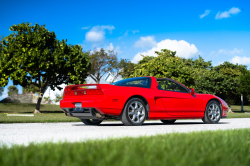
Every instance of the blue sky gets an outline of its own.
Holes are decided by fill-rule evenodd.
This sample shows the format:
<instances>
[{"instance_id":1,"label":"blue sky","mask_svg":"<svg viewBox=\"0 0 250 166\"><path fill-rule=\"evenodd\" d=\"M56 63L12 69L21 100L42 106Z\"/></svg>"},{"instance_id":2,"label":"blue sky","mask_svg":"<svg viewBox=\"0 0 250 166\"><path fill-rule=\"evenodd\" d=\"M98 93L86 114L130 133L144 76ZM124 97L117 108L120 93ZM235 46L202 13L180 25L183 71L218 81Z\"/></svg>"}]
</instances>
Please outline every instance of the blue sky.
<instances>
[{"instance_id":1,"label":"blue sky","mask_svg":"<svg viewBox=\"0 0 250 166\"><path fill-rule=\"evenodd\" d=\"M41 25L45 24L47 29L56 33L58 39L67 39L69 44L77 44L82 45L83 50L87 51L96 48L114 48L118 53L118 57L129 59L136 63L140 58L140 54L149 55L153 55L154 51L159 49L166 48L176 51L178 56L189 58L196 58L199 54L206 60L212 60L212 65L217 65L226 61L244 64L250 67L250 1L235 0L217 1L210 0L208 1L160 1L156 0L152 1L132 1L128 0L124 1L99 1L95 0L67 1L49 1L45 0L41 1L33 1L29 0L15 1L10 0L6 1L2 1L0 13L1 20L0 25L0 35L6 36L10 34L9 27L14 24L25 22L29 22L33 24L37 23Z\"/></svg>"}]
</instances>

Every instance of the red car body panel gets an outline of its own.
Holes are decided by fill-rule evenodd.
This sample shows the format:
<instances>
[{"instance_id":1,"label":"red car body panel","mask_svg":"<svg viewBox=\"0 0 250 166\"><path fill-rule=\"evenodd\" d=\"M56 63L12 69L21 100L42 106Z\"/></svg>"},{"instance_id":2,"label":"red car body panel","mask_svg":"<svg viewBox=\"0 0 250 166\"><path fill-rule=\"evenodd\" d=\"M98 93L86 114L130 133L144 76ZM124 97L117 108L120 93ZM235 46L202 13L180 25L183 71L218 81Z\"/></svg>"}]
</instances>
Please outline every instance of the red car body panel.
<instances>
[{"instance_id":1,"label":"red car body panel","mask_svg":"<svg viewBox=\"0 0 250 166\"><path fill-rule=\"evenodd\" d=\"M106 115L119 116L128 100L133 97L138 97L143 98L147 101L149 108L149 114L148 119L188 119L203 118L207 103L211 100L216 100L220 102L222 110L222 117L226 117L228 108L226 102L218 97L214 95L208 94L200 94L194 93L194 94L171 91L163 90L159 90L157 81L155 77L149 77L151 80L151 87L149 88L133 87L112 85L108 84L85 84L85 86L90 85L99 85L104 94L100 95L64 96L63 100L60 101L60 108L75 108L75 103L81 103L83 108L95 108L100 114Z\"/></svg>"}]
</instances>

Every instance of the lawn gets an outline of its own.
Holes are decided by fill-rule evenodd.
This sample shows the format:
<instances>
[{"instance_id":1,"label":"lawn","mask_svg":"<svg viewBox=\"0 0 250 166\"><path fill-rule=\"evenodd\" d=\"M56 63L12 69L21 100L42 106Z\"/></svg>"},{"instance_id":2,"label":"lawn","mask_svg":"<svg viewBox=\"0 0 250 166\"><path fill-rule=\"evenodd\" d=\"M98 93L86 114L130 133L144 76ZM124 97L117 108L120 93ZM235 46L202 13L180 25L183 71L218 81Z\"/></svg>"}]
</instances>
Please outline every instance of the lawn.
<instances>
[{"instance_id":1,"label":"lawn","mask_svg":"<svg viewBox=\"0 0 250 166\"><path fill-rule=\"evenodd\" d=\"M79 118L68 117L64 115L64 114L58 105L54 105L42 104L40 110L42 114L35 114L34 117L17 117L7 116L7 114L31 114L34 112L35 106L37 104L33 104L13 103L5 103L7 104L0 103L0 123L27 123L40 122L44 123L49 122L80 122ZM250 106L244 106L244 110L248 112L249 112L249 113L240 113L241 107L242 106L238 106L234 105L233 107L232 105L232 110L236 113L228 113L228 118L250 118L250 112Z\"/></svg>"},{"instance_id":2,"label":"lawn","mask_svg":"<svg viewBox=\"0 0 250 166\"><path fill-rule=\"evenodd\" d=\"M89 165L116 166L141 165L145 166L160 165L198 166L202 165L209 166L219 165L224 166L247 166L250 162L250 129L239 129L237 130L213 131L186 133L176 133L161 135L146 137L113 139L103 140L92 140L84 142L72 143L54 143L32 144L25 146L15 145L11 147L0 147L0 165L16 166L23 165L34 165L38 166L51 165L55 166L58 165Z\"/></svg>"},{"instance_id":3,"label":"lawn","mask_svg":"<svg viewBox=\"0 0 250 166\"><path fill-rule=\"evenodd\" d=\"M60 108L59 105L54 105L42 104L40 108L41 114L35 114L34 117L25 117L7 116L7 114L20 114L18 113L25 114L31 114L34 112L36 104L16 103L5 103L7 104L0 103L0 123L31 123L40 122L44 123L49 122L80 122L80 119L72 117L67 117Z\"/></svg>"}]
</instances>

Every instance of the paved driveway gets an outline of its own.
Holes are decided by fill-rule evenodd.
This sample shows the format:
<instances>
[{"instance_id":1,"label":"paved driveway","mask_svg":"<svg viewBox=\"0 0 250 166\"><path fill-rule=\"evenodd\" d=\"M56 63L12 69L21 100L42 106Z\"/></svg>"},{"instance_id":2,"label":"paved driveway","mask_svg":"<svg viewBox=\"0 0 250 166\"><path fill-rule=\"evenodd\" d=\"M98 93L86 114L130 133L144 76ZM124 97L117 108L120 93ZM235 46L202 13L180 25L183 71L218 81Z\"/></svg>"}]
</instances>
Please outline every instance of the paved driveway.
<instances>
[{"instance_id":1,"label":"paved driveway","mask_svg":"<svg viewBox=\"0 0 250 166\"><path fill-rule=\"evenodd\" d=\"M141 126L125 126L120 122L104 122L99 126L87 126L80 122L62 123L26 123L4 124L0 124L0 146L4 144L9 146L13 144L24 144L26 145L32 142L38 143L48 141L57 142L66 140L70 142L81 141L92 139L101 139L121 137L129 136L134 137L145 135L152 135L169 133L178 132L190 132L194 131L217 130L236 129L241 128L250 128L250 118L240 118L238 119L222 119L219 124L205 124L200 120L178 120L173 124L169 125L165 125L159 121L147 121Z\"/></svg>"}]
</instances>

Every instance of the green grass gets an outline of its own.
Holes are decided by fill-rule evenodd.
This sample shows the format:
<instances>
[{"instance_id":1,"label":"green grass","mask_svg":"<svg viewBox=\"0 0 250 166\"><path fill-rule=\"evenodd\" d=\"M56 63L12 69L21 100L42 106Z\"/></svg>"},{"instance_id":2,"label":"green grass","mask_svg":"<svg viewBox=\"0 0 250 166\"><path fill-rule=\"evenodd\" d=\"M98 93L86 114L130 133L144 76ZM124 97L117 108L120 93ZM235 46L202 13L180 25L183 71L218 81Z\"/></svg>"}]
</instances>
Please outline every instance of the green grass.
<instances>
[{"instance_id":1,"label":"green grass","mask_svg":"<svg viewBox=\"0 0 250 166\"><path fill-rule=\"evenodd\" d=\"M35 110L36 104L32 103L33 104L25 103L0 103L0 113L33 113ZM41 104L40 109L41 113L62 113L62 110L61 110L59 105L53 105L45 104Z\"/></svg>"},{"instance_id":2,"label":"green grass","mask_svg":"<svg viewBox=\"0 0 250 166\"><path fill-rule=\"evenodd\" d=\"M49 113L35 114L34 117L16 116L7 116L7 114L1 113L0 114L0 123L40 123L57 122L80 122L81 120L77 118L65 116L65 114L63 113Z\"/></svg>"},{"instance_id":3,"label":"green grass","mask_svg":"<svg viewBox=\"0 0 250 166\"><path fill-rule=\"evenodd\" d=\"M250 129L240 129L238 130L212 131L187 133L177 133L153 136L148 137L128 138L101 140L90 141L74 143L54 143L32 144L25 146L20 146L4 147L0 148L0 165L16 166L23 165L34 165L38 166L51 165L55 166L58 165L72 166L77 165L126 166L131 165L135 166L140 165L146 166L159 165L198 166L213 166L217 165L226 166L248 166L250 162Z\"/></svg>"},{"instance_id":4,"label":"green grass","mask_svg":"<svg viewBox=\"0 0 250 166\"><path fill-rule=\"evenodd\" d=\"M233 112L241 112L241 105L232 105L231 108ZM250 112L250 106L244 106L243 109L244 111L249 112Z\"/></svg>"},{"instance_id":5,"label":"green grass","mask_svg":"<svg viewBox=\"0 0 250 166\"><path fill-rule=\"evenodd\" d=\"M15 117L7 116L7 114L17 114L22 113L24 114L29 113L33 113L35 109L36 104L12 103L0 103L0 123L34 123L39 122L43 123L50 122L80 122L80 119L76 118L70 117L65 116L59 106L60 105L54 105L42 104L40 108L40 110L42 114L37 114L36 113L34 117ZM240 112L241 108L241 106L232 105L232 111L236 112L234 113L228 113L228 118L250 118L250 113L242 113ZM244 111L250 112L250 106L244 106Z\"/></svg>"},{"instance_id":6,"label":"green grass","mask_svg":"<svg viewBox=\"0 0 250 166\"><path fill-rule=\"evenodd\" d=\"M24 114L28 113L29 114L34 112L36 104L18 103L0 103L0 123L34 123L39 122L43 123L52 122L80 122L80 119L72 117L67 117L60 108L59 105L54 105L42 104L40 108L40 112L43 114L35 114L34 117L27 117L7 116L7 114L20 114L18 113Z\"/></svg>"},{"instance_id":7,"label":"green grass","mask_svg":"<svg viewBox=\"0 0 250 166\"><path fill-rule=\"evenodd\" d=\"M241 106L239 105L232 105L231 108L234 113L229 113L227 114L227 118L250 118L250 106L244 106L243 108L244 112L241 112ZM245 113L246 112L248 113Z\"/></svg>"}]
</instances>

